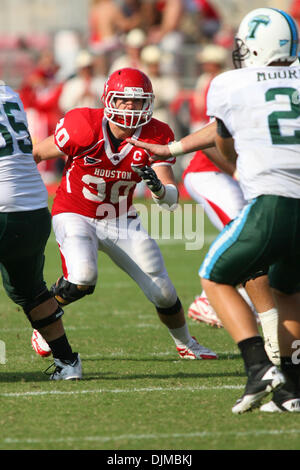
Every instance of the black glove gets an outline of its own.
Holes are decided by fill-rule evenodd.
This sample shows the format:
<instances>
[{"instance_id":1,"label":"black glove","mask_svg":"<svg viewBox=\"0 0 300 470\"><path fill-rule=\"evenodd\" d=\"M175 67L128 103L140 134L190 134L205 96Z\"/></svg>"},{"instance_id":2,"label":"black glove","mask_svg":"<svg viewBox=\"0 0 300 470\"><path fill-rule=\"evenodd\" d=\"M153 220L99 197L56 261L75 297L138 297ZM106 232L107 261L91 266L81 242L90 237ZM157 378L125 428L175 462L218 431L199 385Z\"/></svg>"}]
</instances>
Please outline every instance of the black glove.
<instances>
[{"instance_id":1,"label":"black glove","mask_svg":"<svg viewBox=\"0 0 300 470\"><path fill-rule=\"evenodd\" d=\"M157 193L160 192L163 187L162 183L161 182L152 168L148 166L139 167L132 164L131 166L132 168L145 182L149 188L153 193Z\"/></svg>"}]
</instances>

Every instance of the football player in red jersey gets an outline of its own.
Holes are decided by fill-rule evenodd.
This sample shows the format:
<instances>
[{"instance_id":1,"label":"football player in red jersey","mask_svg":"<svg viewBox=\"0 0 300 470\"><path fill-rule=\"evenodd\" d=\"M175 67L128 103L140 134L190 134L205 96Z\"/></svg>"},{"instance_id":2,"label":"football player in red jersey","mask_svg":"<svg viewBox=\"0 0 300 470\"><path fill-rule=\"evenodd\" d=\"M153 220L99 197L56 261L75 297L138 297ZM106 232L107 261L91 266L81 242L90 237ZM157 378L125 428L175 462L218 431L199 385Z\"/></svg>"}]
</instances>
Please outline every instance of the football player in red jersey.
<instances>
[{"instance_id":1,"label":"football player in red jersey","mask_svg":"<svg viewBox=\"0 0 300 470\"><path fill-rule=\"evenodd\" d=\"M167 124L152 118L153 102L154 98L151 81L144 73L136 69L126 68L113 72L106 82L102 98L104 109L79 108L69 111L58 124L54 135L34 147L34 156L37 163L43 160L68 155L61 183L57 191L52 210L53 226L62 259L63 275L52 288L52 292L61 305L66 305L94 291L97 279L97 250L103 251L140 286L146 296L155 306L160 319L168 328L181 357L193 359L216 359L216 354L200 344L190 335L182 306L175 289L167 273L159 247L144 229L132 203L135 185L143 179L151 191L155 202L170 210L177 206L178 194L172 168L175 161L174 157L150 165L151 153L145 150L137 149L125 140L129 137L143 140L150 143L167 144L175 139L173 133Z\"/></svg>"}]
</instances>

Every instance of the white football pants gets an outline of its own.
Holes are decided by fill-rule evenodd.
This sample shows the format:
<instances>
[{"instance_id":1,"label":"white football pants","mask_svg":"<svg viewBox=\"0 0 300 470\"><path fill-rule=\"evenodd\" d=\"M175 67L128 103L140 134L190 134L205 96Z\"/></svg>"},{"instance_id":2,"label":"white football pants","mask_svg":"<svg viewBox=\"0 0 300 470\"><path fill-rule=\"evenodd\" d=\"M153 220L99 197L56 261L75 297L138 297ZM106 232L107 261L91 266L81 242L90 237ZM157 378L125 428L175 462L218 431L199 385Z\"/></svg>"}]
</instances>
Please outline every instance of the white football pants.
<instances>
[{"instance_id":1,"label":"white football pants","mask_svg":"<svg viewBox=\"0 0 300 470\"><path fill-rule=\"evenodd\" d=\"M220 232L228 222L236 217L246 202L244 198L238 182L228 175L224 173L214 172L196 172L194 173L189 173L185 176L184 183L186 189L192 198L198 203L202 205L209 219Z\"/></svg>"},{"instance_id":2,"label":"white football pants","mask_svg":"<svg viewBox=\"0 0 300 470\"><path fill-rule=\"evenodd\" d=\"M132 219L125 217L108 220L98 220L73 213L64 213L53 216L53 227L58 245L61 253L63 272L65 279L77 285L95 285L98 277L98 250L107 254L113 262L129 275L140 287L149 300L157 307L166 308L173 306L177 299L177 293L167 273L161 253L157 244L143 228L139 217Z\"/></svg>"}]
</instances>

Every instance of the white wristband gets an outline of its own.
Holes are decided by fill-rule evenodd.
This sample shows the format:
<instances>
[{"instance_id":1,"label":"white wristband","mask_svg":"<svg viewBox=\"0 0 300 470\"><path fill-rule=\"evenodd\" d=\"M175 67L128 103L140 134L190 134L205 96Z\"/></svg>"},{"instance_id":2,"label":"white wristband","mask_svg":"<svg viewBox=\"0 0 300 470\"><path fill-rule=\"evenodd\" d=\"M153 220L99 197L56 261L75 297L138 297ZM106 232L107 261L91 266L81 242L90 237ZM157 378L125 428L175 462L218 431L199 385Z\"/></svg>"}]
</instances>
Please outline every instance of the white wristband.
<instances>
[{"instance_id":1,"label":"white wristband","mask_svg":"<svg viewBox=\"0 0 300 470\"><path fill-rule=\"evenodd\" d=\"M178 200L178 191L176 186L172 184L168 184L164 185L165 192L162 198L155 197L153 193L152 197L155 202L160 206L163 206L166 210L173 211L177 208Z\"/></svg>"},{"instance_id":2,"label":"white wristband","mask_svg":"<svg viewBox=\"0 0 300 470\"><path fill-rule=\"evenodd\" d=\"M169 144L168 145L171 155L175 157L180 155L184 154L184 153L183 147L181 141L175 141Z\"/></svg>"}]
</instances>

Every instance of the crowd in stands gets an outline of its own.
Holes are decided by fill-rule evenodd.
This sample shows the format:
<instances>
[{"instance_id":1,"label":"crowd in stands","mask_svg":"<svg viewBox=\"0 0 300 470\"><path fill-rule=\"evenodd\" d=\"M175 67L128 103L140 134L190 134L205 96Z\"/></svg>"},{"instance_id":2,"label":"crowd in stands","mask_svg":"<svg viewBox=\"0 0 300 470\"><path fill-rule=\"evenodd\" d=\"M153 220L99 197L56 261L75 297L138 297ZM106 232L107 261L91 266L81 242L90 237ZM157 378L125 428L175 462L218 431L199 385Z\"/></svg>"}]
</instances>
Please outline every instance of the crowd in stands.
<instances>
[{"instance_id":1,"label":"crowd in stands","mask_svg":"<svg viewBox=\"0 0 300 470\"><path fill-rule=\"evenodd\" d=\"M74 31L60 31L56 34L12 39L0 39L0 71L4 80L19 91L28 117L29 127L34 142L40 141L52 133L58 120L70 109L83 106L102 107L101 98L104 83L108 75L116 69L129 66L139 68L148 74L153 84L155 96L154 117L169 123L178 139L185 133L200 127L205 120L205 97L210 82L214 75L227 67L231 67L230 52L232 48L234 33L224 22L220 13L209 0L91 0L88 20L89 28L85 35ZM50 184L60 176L64 162L50 162L39 165L45 183ZM14 63L9 62L8 57L14 57Z\"/></svg>"}]
</instances>

